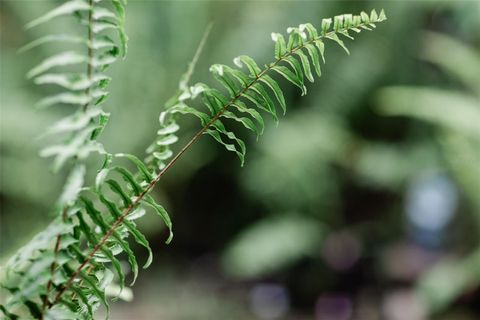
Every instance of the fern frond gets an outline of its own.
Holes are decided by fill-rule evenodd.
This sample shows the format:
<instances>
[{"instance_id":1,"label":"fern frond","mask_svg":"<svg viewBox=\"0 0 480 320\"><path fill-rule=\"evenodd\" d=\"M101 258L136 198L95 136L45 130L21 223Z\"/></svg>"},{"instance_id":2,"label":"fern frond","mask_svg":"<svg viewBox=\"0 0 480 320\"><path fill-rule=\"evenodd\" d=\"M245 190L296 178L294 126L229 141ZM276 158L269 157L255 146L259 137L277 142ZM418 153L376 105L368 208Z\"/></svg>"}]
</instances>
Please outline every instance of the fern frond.
<instances>
[{"instance_id":1,"label":"fern frond","mask_svg":"<svg viewBox=\"0 0 480 320\"><path fill-rule=\"evenodd\" d=\"M27 28L32 28L44 23L48 23L62 16L76 15L79 19L80 23L87 26L88 32L84 35L62 34L51 34L33 41L20 49L21 52L54 42L81 44L81 51L65 51L46 58L27 73L27 78L32 78L35 83L41 85L51 85L60 87L61 91L40 101L37 106L44 108L59 105L66 105L77 106L78 110L73 116L68 116L55 124L48 131L56 134L65 133L64 142L54 146L50 146L41 152L42 156L55 158L53 167L56 172L72 159L85 159L92 152L104 153L102 148L98 143L94 142L107 122L108 114L102 110L102 104L108 95L107 88L110 79L104 72L107 67L115 62L120 54L125 55L127 38L124 29L125 14L124 3L118 0L100 1L70 0L37 19L27 24ZM104 32L108 29L118 30L118 40L113 40ZM83 71L66 71L67 69L78 70L83 65ZM64 128L60 133L59 127Z\"/></svg>"},{"instance_id":2,"label":"fern frond","mask_svg":"<svg viewBox=\"0 0 480 320\"><path fill-rule=\"evenodd\" d=\"M179 99L178 103L168 109L170 113L190 114L199 118L204 129L203 133L211 136L228 150L236 153L243 165L246 151L245 143L232 132L228 130L220 119L224 118L241 123L245 128L254 132L257 136L263 134L264 120L259 111L264 112L271 115L277 123L278 118L276 109L279 105L285 114L286 106L282 91L277 81L269 75L273 71L300 89L303 96L308 92L304 80L314 82L314 74L321 76L321 62L325 63L325 42L330 41L335 42L349 54L349 51L341 37L353 38L348 32L353 31L358 33L364 30L371 30L375 28L377 23L384 21L386 17L383 9L379 14L373 9L369 15L364 12L356 16L349 14L337 16L332 19L323 19L320 32L310 23L288 28L288 40L281 34L273 32L271 36L275 44L275 61L262 68L251 58L245 55L239 56L233 60L235 67L217 64L211 66L210 70L214 77L227 94L201 83L194 85L181 96L185 99ZM194 100L197 96L201 97L203 105L209 112L205 113L189 106L190 101ZM246 67L247 72L242 71L242 67ZM162 159L164 154L157 154Z\"/></svg>"},{"instance_id":3,"label":"fern frond","mask_svg":"<svg viewBox=\"0 0 480 320\"><path fill-rule=\"evenodd\" d=\"M359 16L345 15L323 20L321 33L308 23L288 30L288 42L280 34L271 34L275 44L275 61L260 68L254 60L244 55L234 59L236 67L214 64L210 70L224 92L201 83L189 86L189 74L181 81L179 93L169 102L167 111L160 116L161 126L154 147L149 148L146 164L133 155L109 154L95 140L109 117L99 106L103 96L78 104L81 108L74 114L62 120L50 129L50 133L66 133L71 135L66 144L50 147L43 153L47 156L55 156L55 167L59 168L71 158L85 158L92 150L105 154L105 160L92 185L84 186L85 168L80 164L75 165L56 207L57 216L53 223L10 259L7 266L8 274L4 286L11 294L0 310L11 319L18 318L17 310L27 310L36 319L60 318L73 319L92 319L95 311L102 304L108 309L107 287L117 281L122 289L125 284L126 277L119 260L126 258L133 273L132 285L138 275L138 263L128 241L129 236L148 251L148 257L144 269L152 262L152 251L146 238L137 228L135 220L143 216L148 207L162 219L169 231L167 243L172 240L172 223L167 212L149 193L162 177L201 136L208 134L230 151L235 152L243 165L246 149L245 143L225 125L228 121L236 121L259 136L263 133L264 120L260 112L268 113L278 122L276 107L280 106L285 113L286 105L280 85L269 73L275 72L301 89L302 94L306 94L305 79L313 81L312 65L317 75L321 75L320 60L324 58L324 40L332 40L344 48L344 43L338 36L349 36L348 32L374 28L376 23L387 19L382 11L379 15L373 10L370 15L363 13ZM96 90L105 90L103 70L116 56L110 50L105 54L88 54L86 78L81 76L44 74L52 68L77 61L70 58L84 56L72 54L44 62L33 73L38 82L57 84L74 92L84 90L89 98L94 97ZM102 1L92 1L84 11L88 12L89 34L94 38L93 34L109 28L119 30L121 44L127 38L116 22L124 20L123 1L111 0L116 11L114 16L108 9L95 7ZM178 129L177 114L189 114L199 118L202 127L186 145L174 156L170 148L178 139L175 134ZM80 10L85 1L74 0L31 24L37 25L61 15ZM199 96L205 111L201 111L190 106ZM65 96L53 100L66 101ZM89 45L89 53L95 50ZM248 72L241 70L244 65Z\"/></svg>"},{"instance_id":4,"label":"fern frond","mask_svg":"<svg viewBox=\"0 0 480 320\"><path fill-rule=\"evenodd\" d=\"M128 241L129 237L148 251L148 258L142 268L146 268L152 263L152 251L146 237L138 230L135 221L144 215L148 207L163 220L170 231L167 243L172 239L172 224L167 211L150 196L146 194L145 185L153 185L154 176L144 163L132 155L119 154L114 156L109 155L104 167L98 174L95 185L90 187L82 187L85 173L85 166L79 165L74 169L57 204L58 210L66 208L49 227L37 236L6 264L10 271L4 286L12 293L4 309L9 312L23 305L30 311L33 317L46 316L55 305L55 310L61 306L65 309L75 313L79 319L91 319L96 309L101 305L108 307L104 289L115 280L122 289L125 284L126 276L121 266L121 256L125 256L133 274L130 285L135 282L139 269L137 259ZM132 171L116 162L126 158L134 165L136 170ZM76 299L62 298L67 294ZM55 251L50 250L55 242ZM42 310L43 301L47 302Z\"/></svg>"},{"instance_id":5,"label":"fern frond","mask_svg":"<svg viewBox=\"0 0 480 320\"><path fill-rule=\"evenodd\" d=\"M196 65L211 31L213 25L211 22L205 30L192 60L188 65L186 72L180 78L178 92L168 100L165 106L165 110L160 114L159 119L160 128L157 132L157 136L155 140L146 150L147 156L145 160L148 166L155 171L162 170L165 166L167 160L173 156L173 152L170 148L179 140L175 133L180 129L176 116L172 112L171 107L183 101L192 97L196 97L199 93L194 89L192 90L189 83L194 71Z\"/></svg>"}]
</instances>

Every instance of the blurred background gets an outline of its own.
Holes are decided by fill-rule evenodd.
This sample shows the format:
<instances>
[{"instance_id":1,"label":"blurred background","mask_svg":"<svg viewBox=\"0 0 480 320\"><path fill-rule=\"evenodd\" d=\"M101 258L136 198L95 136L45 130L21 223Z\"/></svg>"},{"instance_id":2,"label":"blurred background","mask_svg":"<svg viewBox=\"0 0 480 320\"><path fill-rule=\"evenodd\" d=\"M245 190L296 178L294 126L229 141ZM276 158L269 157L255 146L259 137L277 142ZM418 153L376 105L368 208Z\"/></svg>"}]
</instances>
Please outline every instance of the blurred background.
<instances>
[{"instance_id":1,"label":"blurred background","mask_svg":"<svg viewBox=\"0 0 480 320\"><path fill-rule=\"evenodd\" d=\"M209 21L215 22L192 81L214 84L207 68L214 63L231 64L234 56L246 53L262 64L273 60L272 31L283 32L288 28L308 21L319 27L322 17L384 8L389 18L372 33L363 32L349 42L350 57L332 43L326 49L327 62L322 78L309 86L306 98L293 86L284 86L289 110L277 128L271 120L258 143L253 135L243 132L248 148L246 166L241 168L236 157L205 137L168 173L154 192L172 215L175 237L171 245L165 245L166 232L159 218L147 215L140 223L156 253L153 265L142 272L133 290L133 302L115 304L110 319L290 319L363 320L480 319L480 1L129 1L126 28L130 38L128 58L110 68L113 79L107 110L113 114L101 140L108 151L132 153L141 156L154 137L164 102L174 93ZM38 151L50 141L37 138L49 124L72 110L62 107L40 111L32 107L49 89L36 86L25 78L25 73L43 58L59 49L48 45L20 55L17 49L51 30L75 30L76 22L70 19L27 31L23 25L62 2L51 0L34 1L0 0L1 63L0 68L1 139L0 144L1 262L50 222L50 208L60 191L66 172L54 176L49 170L49 160L39 158ZM191 137L199 127L194 119L183 119L183 139ZM91 170L99 166L93 160Z\"/></svg>"}]
</instances>

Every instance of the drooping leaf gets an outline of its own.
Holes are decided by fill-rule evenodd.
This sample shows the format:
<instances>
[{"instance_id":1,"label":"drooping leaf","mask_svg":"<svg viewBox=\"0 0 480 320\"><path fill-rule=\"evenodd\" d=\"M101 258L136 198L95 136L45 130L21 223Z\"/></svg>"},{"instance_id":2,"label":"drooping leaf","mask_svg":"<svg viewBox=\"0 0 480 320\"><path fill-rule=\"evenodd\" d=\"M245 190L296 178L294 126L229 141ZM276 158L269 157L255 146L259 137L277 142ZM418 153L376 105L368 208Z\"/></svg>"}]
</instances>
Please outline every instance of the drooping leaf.
<instances>
[{"instance_id":1,"label":"drooping leaf","mask_svg":"<svg viewBox=\"0 0 480 320\"><path fill-rule=\"evenodd\" d=\"M302 81L291 71L287 67L281 66L276 66L271 69L276 72L282 76L287 80L298 87L302 90L302 95L305 91L305 89Z\"/></svg>"},{"instance_id":2,"label":"drooping leaf","mask_svg":"<svg viewBox=\"0 0 480 320\"><path fill-rule=\"evenodd\" d=\"M286 111L286 105L284 97L281 89L277 82L267 75L265 75L259 80L264 83L271 89L279 103L285 115Z\"/></svg>"},{"instance_id":3,"label":"drooping leaf","mask_svg":"<svg viewBox=\"0 0 480 320\"><path fill-rule=\"evenodd\" d=\"M162 219L167 227L169 231L169 236L166 241L167 244L170 243L173 237L172 227L172 223L168 213L161 205L157 204L153 198L149 195L146 195L143 200L143 203L147 204L149 206L154 209L154 210Z\"/></svg>"},{"instance_id":4,"label":"drooping leaf","mask_svg":"<svg viewBox=\"0 0 480 320\"><path fill-rule=\"evenodd\" d=\"M147 182L151 182L152 181L154 177L153 178L152 174L143 162L135 156L130 154L119 153L114 156L118 157L122 158L122 157L126 158L132 162L142 174L144 178Z\"/></svg>"},{"instance_id":5,"label":"drooping leaf","mask_svg":"<svg viewBox=\"0 0 480 320\"><path fill-rule=\"evenodd\" d=\"M299 56L301 60L301 65L302 63L304 73L306 77L310 82L314 82L314 79L311 71L310 64L308 58L301 50L297 50L296 52L295 50L295 54Z\"/></svg>"}]
</instances>

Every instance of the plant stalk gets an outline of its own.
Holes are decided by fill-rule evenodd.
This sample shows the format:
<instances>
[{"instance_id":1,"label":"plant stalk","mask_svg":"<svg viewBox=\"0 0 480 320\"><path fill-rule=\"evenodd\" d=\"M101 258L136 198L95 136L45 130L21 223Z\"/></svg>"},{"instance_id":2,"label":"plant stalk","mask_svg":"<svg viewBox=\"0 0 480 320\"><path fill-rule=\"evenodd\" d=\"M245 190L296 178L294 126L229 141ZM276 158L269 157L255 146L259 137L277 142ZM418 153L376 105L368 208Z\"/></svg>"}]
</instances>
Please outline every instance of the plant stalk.
<instances>
[{"instance_id":1,"label":"plant stalk","mask_svg":"<svg viewBox=\"0 0 480 320\"><path fill-rule=\"evenodd\" d=\"M233 104L247 91L255 84L259 81L260 78L281 62L297 51L303 48L308 44L312 43L318 40L326 38L338 32L335 31L331 31L325 34L309 40L293 48L275 61L269 65L256 76L253 80L225 105L221 109L206 125L199 130L159 173L136 198L131 205L124 209L124 211L111 226L107 232L102 238L94 247L84 260L71 275L63 287L58 292L52 305L56 304L64 293L72 284L74 280L83 269L91 260L95 254L106 242L112 235L115 229L122 224L125 219L151 190L166 173L181 157L206 131L211 126L219 119L229 106ZM337 31L340 32L348 30L348 28Z\"/></svg>"}]
</instances>

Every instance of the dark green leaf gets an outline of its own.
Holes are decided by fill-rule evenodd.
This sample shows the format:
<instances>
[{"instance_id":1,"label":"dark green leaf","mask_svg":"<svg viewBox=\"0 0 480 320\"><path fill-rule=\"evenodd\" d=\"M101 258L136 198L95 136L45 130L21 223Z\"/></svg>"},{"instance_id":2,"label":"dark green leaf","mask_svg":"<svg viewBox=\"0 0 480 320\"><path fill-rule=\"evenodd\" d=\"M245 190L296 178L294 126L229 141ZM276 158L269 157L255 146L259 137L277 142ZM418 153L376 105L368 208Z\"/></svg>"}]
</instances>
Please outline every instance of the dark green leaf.
<instances>
[{"instance_id":1,"label":"dark green leaf","mask_svg":"<svg viewBox=\"0 0 480 320\"><path fill-rule=\"evenodd\" d=\"M232 106L241 112L247 113L251 116L258 122L259 126L260 134L263 134L264 128L264 121L260 114L255 109L249 108L242 102L238 100L236 102L232 104Z\"/></svg>"},{"instance_id":2,"label":"dark green leaf","mask_svg":"<svg viewBox=\"0 0 480 320\"><path fill-rule=\"evenodd\" d=\"M122 153L119 153L115 155L117 157L126 158L132 162L142 174L145 180L145 181L149 182L153 181L154 177L150 171L144 163L134 155Z\"/></svg>"},{"instance_id":3,"label":"dark green leaf","mask_svg":"<svg viewBox=\"0 0 480 320\"><path fill-rule=\"evenodd\" d=\"M147 268L151 264L152 260L152 253L151 249L147 240L143 234L139 232L134 223L128 220L129 219L124 219L122 223L133 236L136 242L142 246L147 249L149 255L148 259L143 268ZM102 195L100 195L100 199L105 205L116 221L122 216L122 213L118 207L112 202L107 199Z\"/></svg>"},{"instance_id":4,"label":"dark green leaf","mask_svg":"<svg viewBox=\"0 0 480 320\"><path fill-rule=\"evenodd\" d=\"M310 64L308 58L301 50L298 50L294 52L300 57L303 68L305 75L310 82L314 82L314 79L311 71Z\"/></svg>"},{"instance_id":5,"label":"dark green leaf","mask_svg":"<svg viewBox=\"0 0 480 320\"><path fill-rule=\"evenodd\" d=\"M142 188L131 173L126 169L122 167L116 166L111 169L121 174L122 178L127 182L132 189L134 193L134 194L138 196L142 191Z\"/></svg>"},{"instance_id":6,"label":"dark green leaf","mask_svg":"<svg viewBox=\"0 0 480 320\"><path fill-rule=\"evenodd\" d=\"M228 111L225 111L221 116L230 119L231 119L240 123L246 128L256 133L257 135L257 137L261 133L257 128L251 119L244 117L239 117L232 112Z\"/></svg>"},{"instance_id":7,"label":"dark green leaf","mask_svg":"<svg viewBox=\"0 0 480 320\"><path fill-rule=\"evenodd\" d=\"M282 90L281 89L277 82L269 76L267 75L263 75L260 79L260 81L264 83L271 89L279 103L282 109L284 114L286 113L286 105Z\"/></svg>"},{"instance_id":8,"label":"dark green leaf","mask_svg":"<svg viewBox=\"0 0 480 320\"><path fill-rule=\"evenodd\" d=\"M169 230L169 236L165 243L169 244L170 243L173 237L172 227L172 223L169 216L168 212L160 205L156 203L154 199L149 195L146 195L143 200L142 202L153 208L156 213L162 218L165 224Z\"/></svg>"},{"instance_id":9,"label":"dark green leaf","mask_svg":"<svg viewBox=\"0 0 480 320\"><path fill-rule=\"evenodd\" d=\"M254 60L248 56L244 55L242 55L234 59L234 63L239 67L242 67L244 63L247 67L252 77L257 78L262 71L258 66Z\"/></svg>"},{"instance_id":10,"label":"dark green leaf","mask_svg":"<svg viewBox=\"0 0 480 320\"><path fill-rule=\"evenodd\" d=\"M291 71L287 67L281 66L276 66L271 69L284 77L287 80L298 87L302 90L302 94L305 94L306 89L305 88L302 81Z\"/></svg>"},{"instance_id":11,"label":"dark green leaf","mask_svg":"<svg viewBox=\"0 0 480 320\"><path fill-rule=\"evenodd\" d=\"M345 45L343 41L339 38L337 34L332 34L328 35L325 37L334 41L338 44L345 50L347 54L351 54L350 53L348 49Z\"/></svg>"},{"instance_id":12,"label":"dark green leaf","mask_svg":"<svg viewBox=\"0 0 480 320\"><path fill-rule=\"evenodd\" d=\"M309 44L305 46L309 54L313 65L318 76L319 78L321 75L321 70L320 61L320 57L316 47L312 44Z\"/></svg>"},{"instance_id":13,"label":"dark green leaf","mask_svg":"<svg viewBox=\"0 0 480 320\"><path fill-rule=\"evenodd\" d=\"M119 195L122 200L124 204L124 207L128 207L133 204L132 200L130 198L125 192L117 181L110 179L105 182L109 185L110 189L118 195Z\"/></svg>"}]
</instances>

